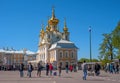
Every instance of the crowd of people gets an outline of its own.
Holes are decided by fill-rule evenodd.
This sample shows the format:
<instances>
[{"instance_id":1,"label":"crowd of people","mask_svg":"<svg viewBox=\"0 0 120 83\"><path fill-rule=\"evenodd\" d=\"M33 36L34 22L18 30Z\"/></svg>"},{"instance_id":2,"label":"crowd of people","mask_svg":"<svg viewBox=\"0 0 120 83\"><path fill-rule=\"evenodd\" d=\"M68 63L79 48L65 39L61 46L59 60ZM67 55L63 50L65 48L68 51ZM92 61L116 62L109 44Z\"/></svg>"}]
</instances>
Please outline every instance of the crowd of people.
<instances>
[{"instance_id":1,"label":"crowd of people","mask_svg":"<svg viewBox=\"0 0 120 83\"><path fill-rule=\"evenodd\" d=\"M118 74L120 71L120 67L118 62L116 63L114 62L108 63L102 68L102 66L98 63L97 62L93 65L94 64L87 64L85 60L83 64L82 63L83 76L83 80L87 80L86 79L89 72L89 75L93 73L94 74L97 76L101 75L100 74L100 71L101 69L105 70L106 73L114 74Z\"/></svg>"},{"instance_id":2,"label":"crowd of people","mask_svg":"<svg viewBox=\"0 0 120 83\"><path fill-rule=\"evenodd\" d=\"M99 76L101 67L100 64L96 63L95 62L94 66L91 64L87 64L85 60L83 64L82 63L83 76L83 80L86 80L88 73L88 71L91 75L93 73L94 74L95 73L96 76ZM94 73L92 72L94 71Z\"/></svg>"},{"instance_id":3,"label":"crowd of people","mask_svg":"<svg viewBox=\"0 0 120 83\"><path fill-rule=\"evenodd\" d=\"M53 64L49 63L45 63L47 64L43 67L43 65L39 62L37 65L37 70L36 75L37 77L41 77L41 74L44 69L46 72L46 76L61 76L63 68L62 65L62 63L59 63L57 67L57 71L55 67L55 70ZM100 74L101 65L98 63L97 62L93 65L87 64L85 60L82 64L83 78L83 80L86 80L87 79L87 75L90 73L93 73L97 76L101 75ZM117 74L115 73L119 73L119 68L120 70L119 66L120 68L119 64L109 63L107 63L102 69L106 70L104 71L108 73L108 72L113 74L113 73ZM66 73L71 72L77 72L77 65L75 64L70 64L66 63L65 68ZM20 77L24 77L24 72L25 68L23 63L20 63L22 64L18 64L20 65L16 67L15 65L12 66L12 70L19 70L20 74ZM27 76L30 77L32 76L32 72L34 69L33 65L30 63L29 62L26 69L27 71Z\"/></svg>"},{"instance_id":4,"label":"crowd of people","mask_svg":"<svg viewBox=\"0 0 120 83\"><path fill-rule=\"evenodd\" d=\"M119 73L119 68L120 70L119 65L117 62L116 64L111 62L112 63L107 63L104 67L105 72L108 72L113 74L114 72L115 74Z\"/></svg>"},{"instance_id":5,"label":"crowd of people","mask_svg":"<svg viewBox=\"0 0 120 83\"><path fill-rule=\"evenodd\" d=\"M59 65L58 65L57 70L56 69L54 70L53 64L50 63L46 63L45 70L46 70L46 76L52 76L52 75L57 76L57 73L58 73L58 76L61 76L61 73L62 73L62 64L60 62ZM65 69L67 74L69 71L72 72L73 71L76 72L78 70L76 69L76 65L69 65L67 64L65 65ZM44 68L40 62L37 64L37 73L36 73L38 77L41 77L41 72L42 72L42 70L44 70ZM27 75L28 77L31 77L31 74L34 69L34 68L30 62L27 66ZM19 66L20 77L24 77L24 64L22 63ZM53 70L55 71L53 72ZM58 71L57 71L58 70Z\"/></svg>"}]
</instances>

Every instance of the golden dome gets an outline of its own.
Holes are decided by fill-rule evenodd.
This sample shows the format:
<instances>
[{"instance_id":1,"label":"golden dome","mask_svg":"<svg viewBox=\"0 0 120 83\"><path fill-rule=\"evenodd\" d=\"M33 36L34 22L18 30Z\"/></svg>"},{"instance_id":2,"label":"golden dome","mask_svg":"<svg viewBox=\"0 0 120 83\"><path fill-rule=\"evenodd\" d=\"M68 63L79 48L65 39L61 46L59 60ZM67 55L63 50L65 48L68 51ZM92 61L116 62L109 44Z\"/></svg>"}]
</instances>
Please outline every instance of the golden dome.
<instances>
[{"instance_id":1,"label":"golden dome","mask_svg":"<svg viewBox=\"0 0 120 83\"><path fill-rule=\"evenodd\" d=\"M44 29L44 25L42 23L41 26L42 28L40 32L41 33L43 34L45 32Z\"/></svg>"},{"instance_id":2,"label":"golden dome","mask_svg":"<svg viewBox=\"0 0 120 83\"><path fill-rule=\"evenodd\" d=\"M62 29L66 32L69 30L67 29L69 28L65 27Z\"/></svg>"},{"instance_id":3,"label":"golden dome","mask_svg":"<svg viewBox=\"0 0 120 83\"><path fill-rule=\"evenodd\" d=\"M42 28L40 32L40 36L43 40L45 32L44 29L44 25L42 23Z\"/></svg>"},{"instance_id":4,"label":"golden dome","mask_svg":"<svg viewBox=\"0 0 120 83\"><path fill-rule=\"evenodd\" d=\"M57 25L59 22L59 20L55 18L52 17L49 21L49 24L52 25Z\"/></svg>"},{"instance_id":5,"label":"golden dome","mask_svg":"<svg viewBox=\"0 0 120 83\"><path fill-rule=\"evenodd\" d=\"M45 30L41 29L40 33L44 33L44 31Z\"/></svg>"},{"instance_id":6,"label":"golden dome","mask_svg":"<svg viewBox=\"0 0 120 83\"><path fill-rule=\"evenodd\" d=\"M50 27L48 25L46 28L47 33L48 32L50 31Z\"/></svg>"},{"instance_id":7,"label":"golden dome","mask_svg":"<svg viewBox=\"0 0 120 83\"><path fill-rule=\"evenodd\" d=\"M56 17L55 19L54 8L52 8L52 15L51 19L47 22L51 25L56 25L60 22L59 21Z\"/></svg>"}]
</instances>

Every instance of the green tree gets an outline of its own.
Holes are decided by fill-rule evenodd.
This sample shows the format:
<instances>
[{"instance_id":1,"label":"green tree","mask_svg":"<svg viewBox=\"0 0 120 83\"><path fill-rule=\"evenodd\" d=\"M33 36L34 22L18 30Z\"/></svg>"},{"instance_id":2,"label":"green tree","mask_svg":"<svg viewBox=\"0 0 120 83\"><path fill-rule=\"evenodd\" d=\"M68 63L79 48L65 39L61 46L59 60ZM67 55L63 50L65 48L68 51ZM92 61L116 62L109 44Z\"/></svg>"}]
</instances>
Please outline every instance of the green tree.
<instances>
[{"instance_id":1,"label":"green tree","mask_svg":"<svg viewBox=\"0 0 120 83\"><path fill-rule=\"evenodd\" d=\"M118 24L114 30L113 29L112 36L112 41L113 45L116 49L117 53L116 51L117 55L117 57L119 57L120 59L120 22L118 22Z\"/></svg>"},{"instance_id":2,"label":"green tree","mask_svg":"<svg viewBox=\"0 0 120 83\"><path fill-rule=\"evenodd\" d=\"M86 58L82 58L78 61L81 62L87 61L85 62L90 62L90 59ZM96 59L92 59L92 62L98 62L100 60Z\"/></svg>"},{"instance_id":3,"label":"green tree","mask_svg":"<svg viewBox=\"0 0 120 83\"><path fill-rule=\"evenodd\" d=\"M99 59L104 60L104 59L107 60L112 60L114 57L114 52L113 54L114 50L114 46L112 44L112 35L110 34L103 34L103 38L104 36L103 41L100 45L100 49L99 47L100 53Z\"/></svg>"},{"instance_id":4,"label":"green tree","mask_svg":"<svg viewBox=\"0 0 120 83\"><path fill-rule=\"evenodd\" d=\"M85 58L81 58L79 61L80 62L85 62L83 61L89 62L89 59Z\"/></svg>"},{"instance_id":5,"label":"green tree","mask_svg":"<svg viewBox=\"0 0 120 83\"><path fill-rule=\"evenodd\" d=\"M92 59L92 62L98 62L100 60L96 59Z\"/></svg>"}]
</instances>

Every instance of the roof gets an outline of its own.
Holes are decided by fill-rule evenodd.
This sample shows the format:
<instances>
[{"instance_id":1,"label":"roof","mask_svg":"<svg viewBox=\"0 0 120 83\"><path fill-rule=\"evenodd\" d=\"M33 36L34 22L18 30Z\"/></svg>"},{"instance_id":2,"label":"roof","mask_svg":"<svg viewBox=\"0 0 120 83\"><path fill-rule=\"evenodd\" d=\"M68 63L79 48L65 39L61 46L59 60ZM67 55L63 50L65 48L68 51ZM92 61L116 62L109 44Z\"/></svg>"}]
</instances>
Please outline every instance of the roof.
<instances>
[{"instance_id":1,"label":"roof","mask_svg":"<svg viewBox=\"0 0 120 83\"><path fill-rule=\"evenodd\" d=\"M57 48L74 48L78 49L73 42L72 42L65 40L61 40L57 42L51 45L52 46L48 49L51 50Z\"/></svg>"},{"instance_id":2,"label":"roof","mask_svg":"<svg viewBox=\"0 0 120 83\"><path fill-rule=\"evenodd\" d=\"M14 50L8 50L0 49L0 52L5 53L18 53L23 54L25 52L22 50L18 50L20 51L16 50L18 51ZM28 55L36 54L36 52L33 52L29 50L27 50L26 53Z\"/></svg>"},{"instance_id":3,"label":"roof","mask_svg":"<svg viewBox=\"0 0 120 83\"><path fill-rule=\"evenodd\" d=\"M27 50L26 53L29 54L35 54L37 53Z\"/></svg>"},{"instance_id":4,"label":"roof","mask_svg":"<svg viewBox=\"0 0 120 83\"><path fill-rule=\"evenodd\" d=\"M0 52L5 52L5 50L1 49L0 48Z\"/></svg>"},{"instance_id":5,"label":"roof","mask_svg":"<svg viewBox=\"0 0 120 83\"><path fill-rule=\"evenodd\" d=\"M56 43L69 43L73 44L75 43L65 40L62 39Z\"/></svg>"}]
</instances>

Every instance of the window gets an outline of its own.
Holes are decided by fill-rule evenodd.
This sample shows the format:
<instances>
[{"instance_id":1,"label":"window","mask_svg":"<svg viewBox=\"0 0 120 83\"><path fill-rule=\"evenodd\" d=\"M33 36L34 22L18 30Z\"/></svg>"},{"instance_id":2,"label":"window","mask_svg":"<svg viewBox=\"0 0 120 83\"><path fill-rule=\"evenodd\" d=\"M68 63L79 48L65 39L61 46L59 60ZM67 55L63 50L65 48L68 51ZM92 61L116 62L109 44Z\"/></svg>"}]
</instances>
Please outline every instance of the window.
<instances>
[{"instance_id":1,"label":"window","mask_svg":"<svg viewBox=\"0 0 120 83\"><path fill-rule=\"evenodd\" d=\"M62 62L59 63L62 65Z\"/></svg>"},{"instance_id":2,"label":"window","mask_svg":"<svg viewBox=\"0 0 120 83\"><path fill-rule=\"evenodd\" d=\"M71 58L74 58L74 53L72 51L71 55Z\"/></svg>"},{"instance_id":3,"label":"window","mask_svg":"<svg viewBox=\"0 0 120 83\"><path fill-rule=\"evenodd\" d=\"M67 39L67 34L65 37L66 41Z\"/></svg>"},{"instance_id":4,"label":"window","mask_svg":"<svg viewBox=\"0 0 120 83\"><path fill-rule=\"evenodd\" d=\"M68 52L65 52L65 57L68 58Z\"/></svg>"},{"instance_id":5,"label":"window","mask_svg":"<svg viewBox=\"0 0 120 83\"><path fill-rule=\"evenodd\" d=\"M50 35L48 35L48 39L50 39Z\"/></svg>"},{"instance_id":6,"label":"window","mask_svg":"<svg viewBox=\"0 0 120 83\"><path fill-rule=\"evenodd\" d=\"M62 58L62 52L60 52L60 58Z\"/></svg>"}]
</instances>

